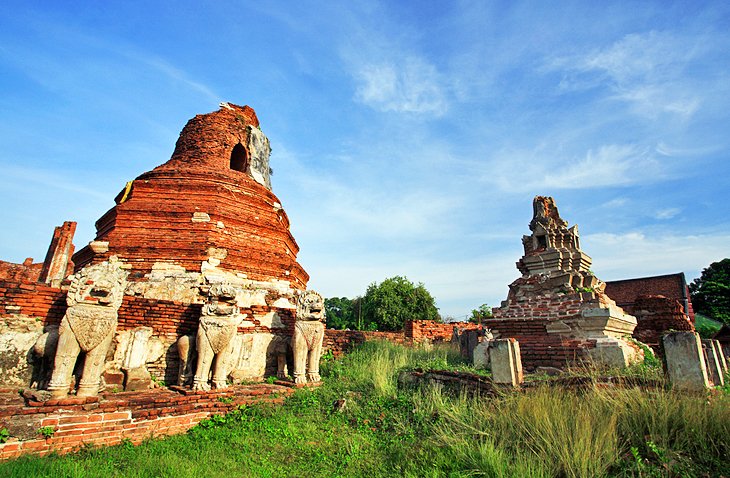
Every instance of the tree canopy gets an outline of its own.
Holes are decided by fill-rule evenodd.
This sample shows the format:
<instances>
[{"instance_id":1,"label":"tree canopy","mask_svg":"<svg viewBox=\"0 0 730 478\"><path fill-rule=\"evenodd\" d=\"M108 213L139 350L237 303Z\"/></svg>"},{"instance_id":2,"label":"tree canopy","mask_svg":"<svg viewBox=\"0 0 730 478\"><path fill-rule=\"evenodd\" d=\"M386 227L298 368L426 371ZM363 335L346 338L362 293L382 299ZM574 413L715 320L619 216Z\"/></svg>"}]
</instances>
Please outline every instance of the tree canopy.
<instances>
[{"instance_id":1,"label":"tree canopy","mask_svg":"<svg viewBox=\"0 0 730 478\"><path fill-rule=\"evenodd\" d=\"M714 262L708 267L703 270L700 277L694 280L689 286L693 308L697 312L730 325L730 258L726 258L718 262Z\"/></svg>"},{"instance_id":2,"label":"tree canopy","mask_svg":"<svg viewBox=\"0 0 730 478\"><path fill-rule=\"evenodd\" d=\"M353 300L346 297L325 298L325 304L327 327L337 329L354 329L359 330L368 327L363 327L361 310L361 297L357 297Z\"/></svg>"},{"instance_id":3,"label":"tree canopy","mask_svg":"<svg viewBox=\"0 0 730 478\"><path fill-rule=\"evenodd\" d=\"M493 317L492 309L489 305L483 304L476 309L473 309L469 318L469 322L480 324L486 319Z\"/></svg>"},{"instance_id":4,"label":"tree canopy","mask_svg":"<svg viewBox=\"0 0 730 478\"><path fill-rule=\"evenodd\" d=\"M380 283L372 283L368 288L365 295L362 299L362 309L363 321L367 324L373 324L377 326L378 330L391 331L401 330L407 320L436 320L440 319L434 299L422 283L416 285L404 277L396 276L386 279Z\"/></svg>"}]
</instances>

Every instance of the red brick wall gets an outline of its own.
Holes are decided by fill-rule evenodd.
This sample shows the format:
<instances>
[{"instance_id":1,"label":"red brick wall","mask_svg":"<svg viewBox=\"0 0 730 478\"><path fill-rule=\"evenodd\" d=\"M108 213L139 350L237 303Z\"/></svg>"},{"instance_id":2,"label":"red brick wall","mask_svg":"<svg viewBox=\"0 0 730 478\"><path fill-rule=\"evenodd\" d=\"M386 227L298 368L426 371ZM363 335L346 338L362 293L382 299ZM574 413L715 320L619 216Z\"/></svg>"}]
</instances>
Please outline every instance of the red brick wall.
<instances>
[{"instance_id":1,"label":"red brick wall","mask_svg":"<svg viewBox=\"0 0 730 478\"><path fill-rule=\"evenodd\" d=\"M511 319L507 320L489 319L486 322L486 327L499 334L499 338L514 338L519 342L522 362L525 369L532 370L540 366L563 368L568 364L586 357L586 349L595 347L595 341L571 340L548 334L546 326L551 322L547 319Z\"/></svg>"},{"instance_id":2,"label":"red brick wall","mask_svg":"<svg viewBox=\"0 0 730 478\"><path fill-rule=\"evenodd\" d=\"M167 389L158 389L146 392L105 393L100 397L76 398L43 402L28 401L26 405L14 390L0 393L0 428L7 428L13 438L0 446L0 461L30 453L44 455L51 452L64 453L76 450L86 444L101 445L116 445L127 439L136 444L148 438L182 433L211 415L226 413L241 405L265 402L279 404L294 390L280 385L258 384L245 386L235 386L224 390L202 393L180 393ZM40 436L38 429L42 427L53 427L53 435L47 439Z\"/></svg>"},{"instance_id":3,"label":"red brick wall","mask_svg":"<svg viewBox=\"0 0 730 478\"><path fill-rule=\"evenodd\" d=\"M33 263L33 258L29 258L22 264L18 264L4 261L0 261L0 280L9 281L18 281L37 282L44 264L42 263Z\"/></svg>"},{"instance_id":4,"label":"red brick wall","mask_svg":"<svg viewBox=\"0 0 730 478\"><path fill-rule=\"evenodd\" d=\"M638 340L657 348L662 336L670 330L685 331L694 331L694 326L685 313L681 304L676 299L659 296L646 296L638 296L632 305L626 307L626 311L637 318L637 326L632 335Z\"/></svg>"},{"instance_id":5,"label":"red brick wall","mask_svg":"<svg viewBox=\"0 0 730 478\"><path fill-rule=\"evenodd\" d=\"M66 291L35 282L0 281L0 317L19 314L40 318L44 324L59 324L66 310Z\"/></svg>"},{"instance_id":6,"label":"red brick wall","mask_svg":"<svg viewBox=\"0 0 730 478\"><path fill-rule=\"evenodd\" d=\"M417 321L410 321L405 324L405 333L406 337L410 338L415 342L427 341L432 343L437 342L449 342L452 338L454 328L467 329L476 329L480 326L476 324L462 322L456 323L440 323L435 321L423 320Z\"/></svg>"},{"instance_id":7,"label":"red brick wall","mask_svg":"<svg viewBox=\"0 0 730 478\"><path fill-rule=\"evenodd\" d=\"M452 338L454 328L471 329L479 328L478 324L461 323L454 323L446 324L427 320L407 321L403 331L398 332L361 331L326 329L323 347L324 352L331 351L335 357L339 357L348 352L354 347L366 341L373 340L384 340L399 344L410 345L427 342L431 343L450 342Z\"/></svg>"},{"instance_id":8,"label":"red brick wall","mask_svg":"<svg viewBox=\"0 0 730 478\"><path fill-rule=\"evenodd\" d=\"M366 331L346 330L326 329L323 344L323 352L332 352L333 355L338 358L350 351L356 346L368 341L377 340L384 340L395 343L402 344L409 343L402 332L386 332Z\"/></svg>"}]
</instances>

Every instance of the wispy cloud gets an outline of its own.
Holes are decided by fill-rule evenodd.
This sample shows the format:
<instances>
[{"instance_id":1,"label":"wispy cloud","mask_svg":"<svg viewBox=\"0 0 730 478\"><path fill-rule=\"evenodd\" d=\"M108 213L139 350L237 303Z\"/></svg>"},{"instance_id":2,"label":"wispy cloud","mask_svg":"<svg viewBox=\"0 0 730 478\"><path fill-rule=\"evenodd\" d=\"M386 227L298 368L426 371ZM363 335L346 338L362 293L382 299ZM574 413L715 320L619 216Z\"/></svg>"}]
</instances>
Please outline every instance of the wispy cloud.
<instances>
[{"instance_id":1,"label":"wispy cloud","mask_svg":"<svg viewBox=\"0 0 730 478\"><path fill-rule=\"evenodd\" d=\"M608 87L611 98L629 103L635 112L643 116L654 117L663 112L685 118L690 118L702 104L702 93L694 88L686 71L691 62L700 52L700 41L696 38L690 39L666 32L650 31L645 33L634 33L628 34L607 47L596 49L583 55L555 58L548 62L547 69L564 72L560 86L564 91L581 90L599 87Z\"/></svg>"},{"instance_id":2,"label":"wispy cloud","mask_svg":"<svg viewBox=\"0 0 730 478\"><path fill-rule=\"evenodd\" d=\"M98 85L111 84L118 89L120 80L129 81L134 87L145 70L150 71L153 78L178 84L206 97L214 104L220 101L220 95L216 94L212 89L172 63L130 42L117 38L103 38L83 30L48 22L35 18L26 24L30 35L38 37L39 42L25 42L16 44L9 48L0 49L0 58L14 65L37 83L50 90L71 92L80 91L101 91Z\"/></svg>"},{"instance_id":3,"label":"wispy cloud","mask_svg":"<svg viewBox=\"0 0 730 478\"><path fill-rule=\"evenodd\" d=\"M353 73L356 83L355 99L360 102L380 111L387 112L416 113L420 114L427 113L442 116L448 110L448 104L441 76L433 65L418 57L410 56L399 62L366 63L358 66Z\"/></svg>"},{"instance_id":4,"label":"wispy cloud","mask_svg":"<svg viewBox=\"0 0 730 478\"><path fill-rule=\"evenodd\" d=\"M661 220L667 220L672 218L676 216L681 212L681 208L664 208L659 210L655 214L655 218Z\"/></svg>"},{"instance_id":5,"label":"wispy cloud","mask_svg":"<svg viewBox=\"0 0 730 478\"><path fill-rule=\"evenodd\" d=\"M650 152L635 145L604 145L594 149L588 150L583 157L566 159L556 158L542 147L530 152L512 151L503 151L489 167L489 171L484 178L488 182L494 181L503 191L522 192L564 189L584 189L605 187L624 186L641 182L658 180L662 175L659 165Z\"/></svg>"},{"instance_id":6,"label":"wispy cloud","mask_svg":"<svg viewBox=\"0 0 730 478\"><path fill-rule=\"evenodd\" d=\"M710 263L728 256L729 234L704 235L660 234L650 234L639 230L634 232L589 234L582 236L581 241L583 248L594 259L592 268L602 280L615 280L685 271L688 281L698 275L700 271Z\"/></svg>"},{"instance_id":7,"label":"wispy cloud","mask_svg":"<svg viewBox=\"0 0 730 478\"><path fill-rule=\"evenodd\" d=\"M78 177L71 178L50 170L38 168L30 168L6 164L2 165L3 175L3 179L0 183L4 189L20 185L24 187L31 185L42 188L46 191L51 190L57 190L66 191L97 200L109 201L109 197L108 193L83 186L83 182L79 182Z\"/></svg>"}]
</instances>

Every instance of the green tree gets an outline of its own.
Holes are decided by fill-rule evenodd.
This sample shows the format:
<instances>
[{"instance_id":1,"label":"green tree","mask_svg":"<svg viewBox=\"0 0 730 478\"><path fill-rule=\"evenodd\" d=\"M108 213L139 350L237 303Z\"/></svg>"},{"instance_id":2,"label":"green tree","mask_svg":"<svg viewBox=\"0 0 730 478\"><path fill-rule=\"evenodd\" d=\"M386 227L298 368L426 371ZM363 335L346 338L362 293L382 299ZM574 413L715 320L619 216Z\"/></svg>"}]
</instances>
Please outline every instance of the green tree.
<instances>
[{"instance_id":1,"label":"green tree","mask_svg":"<svg viewBox=\"0 0 730 478\"><path fill-rule=\"evenodd\" d=\"M436 320L440 319L434 299L426 289L423 283L416 285L404 277L396 276L388 279L379 284L373 283L369 286L363 299L362 309L364 322L367 328L371 328L374 324L378 330L391 331L401 330L407 320Z\"/></svg>"},{"instance_id":2,"label":"green tree","mask_svg":"<svg viewBox=\"0 0 730 478\"><path fill-rule=\"evenodd\" d=\"M363 329L362 324L361 297L357 297L353 300L346 297L325 298L325 304L327 327L335 329Z\"/></svg>"},{"instance_id":3,"label":"green tree","mask_svg":"<svg viewBox=\"0 0 730 478\"><path fill-rule=\"evenodd\" d=\"M714 262L708 267L703 270L700 277L694 280L689 286L693 307L695 311L730 325L730 258L726 258L718 262Z\"/></svg>"},{"instance_id":4,"label":"green tree","mask_svg":"<svg viewBox=\"0 0 730 478\"><path fill-rule=\"evenodd\" d=\"M486 304L483 304L476 309L473 309L469 318L469 322L480 324L485 320L489 318L493 317L492 308Z\"/></svg>"}]
</instances>

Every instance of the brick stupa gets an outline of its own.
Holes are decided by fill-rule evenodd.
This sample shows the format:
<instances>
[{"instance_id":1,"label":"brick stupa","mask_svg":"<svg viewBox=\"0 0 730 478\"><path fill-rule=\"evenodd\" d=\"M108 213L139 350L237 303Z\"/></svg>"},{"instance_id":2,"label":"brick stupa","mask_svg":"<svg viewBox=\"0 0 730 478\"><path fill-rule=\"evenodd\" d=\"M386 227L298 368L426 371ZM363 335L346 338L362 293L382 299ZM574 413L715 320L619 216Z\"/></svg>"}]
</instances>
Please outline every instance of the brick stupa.
<instances>
[{"instance_id":1,"label":"brick stupa","mask_svg":"<svg viewBox=\"0 0 730 478\"><path fill-rule=\"evenodd\" d=\"M170 160L130 182L115 199L116 205L96 222L97 238L73 256L76 269L117 256L131 268L130 281L143 281L156 271L176 269L182 272L199 272L207 267L216 267L254 281L280 280L290 282L292 287L304 290L309 277L295 259L299 249L289 230L289 220L278 199L271 191L269 160L270 151L269 140L260 129L258 117L252 108L223 103L218 111L197 116L189 121L182 131Z\"/></svg>"},{"instance_id":2,"label":"brick stupa","mask_svg":"<svg viewBox=\"0 0 730 478\"><path fill-rule=\"evenodd\" d=\"M569 228L567 222L560 217L553 198L538 196L533 201L534 216L529 225L532 235L522 237L525 254L517 263L517 268L523 275L511 284L507 300L494 310L494 318L487 320L486 325L498 336L516 338L520 344L524 364L529 368L540 366L564 367L568 363L588 359L611 366L624 366L637 359L639 351L627 338L631 336L637 322L633 316L626 314L604 293L605 285L590 270L591 258L581 250L577 225Z\"/></svg>"}]
</instances>

